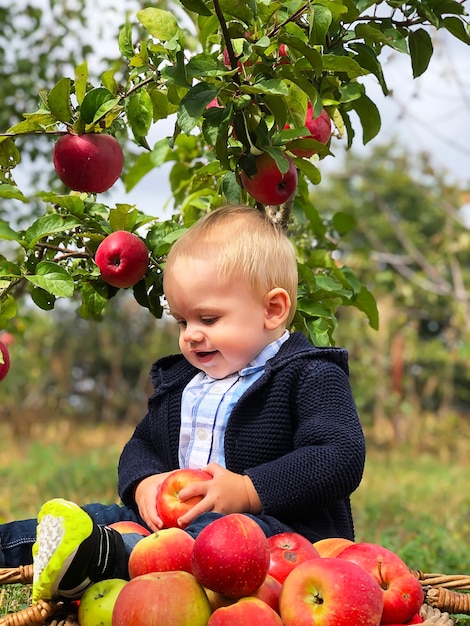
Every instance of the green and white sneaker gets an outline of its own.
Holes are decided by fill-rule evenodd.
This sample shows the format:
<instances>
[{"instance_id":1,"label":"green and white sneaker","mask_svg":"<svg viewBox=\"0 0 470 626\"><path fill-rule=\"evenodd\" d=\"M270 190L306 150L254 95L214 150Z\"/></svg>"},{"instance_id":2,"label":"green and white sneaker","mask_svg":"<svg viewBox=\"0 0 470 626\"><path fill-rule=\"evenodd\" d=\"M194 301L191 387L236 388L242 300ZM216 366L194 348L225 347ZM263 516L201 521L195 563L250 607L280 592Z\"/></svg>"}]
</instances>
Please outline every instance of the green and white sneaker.
<instances>
[{"instance_id":1,"label":"green and white sneaker","mask_svg":"<svg viewBox=\"0 0 470 626\"><path fill-rule=\"evenodd\" d=\"M71 599L80 598L86 588L95 581L116 577L128 578L128 559L120 533L113 529L99 525L81 508L75 503L62 499L53 499L44 504L38 515L37 537L33 547L33 583L32 596L33 602L62 598Z\"/></svg>"}]
</instances>

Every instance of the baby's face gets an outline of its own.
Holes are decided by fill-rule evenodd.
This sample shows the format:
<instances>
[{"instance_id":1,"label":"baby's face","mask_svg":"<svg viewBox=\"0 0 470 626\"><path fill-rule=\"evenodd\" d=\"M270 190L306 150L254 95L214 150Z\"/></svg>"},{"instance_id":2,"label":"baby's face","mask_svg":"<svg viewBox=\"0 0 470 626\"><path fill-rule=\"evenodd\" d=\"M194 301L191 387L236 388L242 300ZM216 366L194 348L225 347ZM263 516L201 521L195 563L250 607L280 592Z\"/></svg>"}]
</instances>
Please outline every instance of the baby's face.
<instances>
[{"instance_id":1,"label":"baby's face","mask_svg":"<svg viewBox=\"0 0 470 626\"><path fill-rule=\"evenodd\" d=\"M254 293L247 281L236 279L221 279L217 274L215 261L204 259L176 259L173 263L170 271L165 273L164 285L165 295L172 315L180 326L179 346L183 354L190 363L214 378L222 378L245 367L273 338L265 326L266 309L264 297Z\"/></svg>"}]
</instances>

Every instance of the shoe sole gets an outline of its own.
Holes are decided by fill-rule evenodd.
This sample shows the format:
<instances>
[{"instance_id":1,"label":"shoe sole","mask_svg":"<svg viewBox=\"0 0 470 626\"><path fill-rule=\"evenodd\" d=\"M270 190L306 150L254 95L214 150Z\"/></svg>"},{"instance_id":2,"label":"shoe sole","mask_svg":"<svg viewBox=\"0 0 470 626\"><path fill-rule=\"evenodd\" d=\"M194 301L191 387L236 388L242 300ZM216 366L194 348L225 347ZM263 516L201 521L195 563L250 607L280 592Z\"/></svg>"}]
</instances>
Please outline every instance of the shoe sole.
<instances>
[{"instance_id":1,"label":"shoe sole","mask_svg":"<svg viewBox=\"0 0 470 626\"><path fill-rule=\"evenodd\" d=\"M38 515L37 539L32 548L34 566L32 596L32 601L56 599L59 595L58 588L61 580L73 559L76 552L83 541L92 534L93 522L86 512L74 503L63 499L53 499L44 504ZM72 596L77 598L78 589L73 591ZM85 587L89 581L84 581Z\"/></svg>"}]
</instances>

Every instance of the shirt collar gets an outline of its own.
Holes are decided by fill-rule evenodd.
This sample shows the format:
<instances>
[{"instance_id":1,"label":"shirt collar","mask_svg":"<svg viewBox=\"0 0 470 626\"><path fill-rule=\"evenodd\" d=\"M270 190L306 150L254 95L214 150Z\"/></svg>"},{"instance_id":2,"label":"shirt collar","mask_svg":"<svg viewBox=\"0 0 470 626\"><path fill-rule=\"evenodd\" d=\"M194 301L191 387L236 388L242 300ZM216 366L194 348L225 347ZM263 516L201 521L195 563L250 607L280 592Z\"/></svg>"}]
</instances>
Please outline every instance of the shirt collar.
<instances>
[{"instance_id":1,"label":"shirt collar","mask_svg":"<svg viewBox=\"0 0 470 626\"><path fill-rule=\"evenodd\" d=\"M238 371L239 376L246 376L262 369L263 369L267 361L275 356L284 342L289 338L289 333L286 329L282 336L269 344L245 367Z\"/></svg>"}]
</instances>

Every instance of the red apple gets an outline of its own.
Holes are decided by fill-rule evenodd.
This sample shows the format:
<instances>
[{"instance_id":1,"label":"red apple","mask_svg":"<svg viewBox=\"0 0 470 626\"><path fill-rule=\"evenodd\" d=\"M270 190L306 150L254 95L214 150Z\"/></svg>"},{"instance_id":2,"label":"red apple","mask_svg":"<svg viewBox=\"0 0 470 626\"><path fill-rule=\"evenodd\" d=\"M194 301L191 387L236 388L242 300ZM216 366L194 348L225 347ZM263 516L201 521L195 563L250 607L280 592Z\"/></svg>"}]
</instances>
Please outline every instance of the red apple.
<instances>
[{"instance_id":1,"label":"red apple","mask_svg":"<svg viewBox=\"0 0 470 626\"><path fill-rule=\"evenodd\" d=\"M279 598L282 587L281 583L268 573L262 585L253 593L248 597L255 597L262 600L278 613L279 613Z\"/></svg>"},{"instance_id":2,"label":"red apple","mask_svg":"<svg viewBox=\"0 0 470 626\"><path fill-rule=\"evenodd\" d=\"M270 575L268 574L260 587L248 597L256 598L266 603L279 614L279 597L282 586L280 582ZM212 611L214 611L218 608L228 606L237 602L237 599L221 594L205 587L206 594L208 598Z\"/></svg>"},{"instance_id":3,"label":"red apple","mask_svg":"<svg viewBox=\"0 0 470 626\"><path fill-rule=\"evenodd\" d=\"M112 626L207 626L208 621L211 614L209 603L203 589L192 575L183 571L168 571L149 573L132 579L123 587L116 601L112 617Z\"/></svg>"},{"instance_id":4,"label":"red apple","mask_svg":"<svg viewBox=\"0 0 470 626\"><path fill-rule=\"evenodd\" d=\"M283 583L288 574L297 566L302 562L311 558L320 558L319 554L311 542L303 536L294 532L283 532L268 538L268 544L270 551L270 563L268 572L281 583Z\"/></svg>"},{"instance_id":5,"label":"red apple","mask_svg":"<svg viewBox=\"0 0 470 626\"><path fill-rule=\"evenodd\" d=\"M266 537L258 524L249 516L237 513L231 513L216 519L205 527L195 539L191 561L193 574L203 586L227 596L237 598L250 595L256 591L262 584L268 572L269 562L269 550Z\"/></svg>"},{"instance_id":6,"label":"red apple","mask_svg":"<svg viewBox=\"0 0 470 626\"><path fill-rule=\"evenodd\" d=\"M289 166L288 170L284 175L280 172L275 161L268 153L265 152L255 158L256 172L251 178L243 170L240 176L242 184L250 196L251 196L257 201L265 205L279 205L289 200L295 191L297 186L298 178L297 169L292 161L288 156Z\"/></svg>"},{"instance_id":7,"label":"red apple","mask_svg":"<svg viewBox=\"0 0 470 626\"><path fill-rule=\"evenodd\" d=\"M392 624L386 626L411 626L417 624L421 624L425 621L424 620L418 613L414 616L408 621L404 624Z\"/></svg>"},{"instance_id":8,"label":"red apple","mask_svg":"<svg viewBox=\"0 0 470 626\"><path fill-rule=\"evenodd\" d=\"M317 141L322 144L326 145L330 139L332 133L331 120L326 110L324 108L318 117L313 117L313 107L311 102L308 102L306 116L305 125L310 132L310 135L306 135L303 139L312 139ZM314 148L310 149L305 149L295 148L293 143L290 149L291 144L287 144L287 147L295 156L309 158L318 152ZM289 124L284 127L289 129Z\"/></svg>"},{"instance_id":9,"label":"red apple","mask_svg":"<svg viewBox=\"0 0 470 626\"><path fill-rule=\"evenodd\" d=\"M336 558L317 558L303 562L290 573L283 584L280 596L280 614L285 626L379 626L383 607L383 593L372 576L354 563Z\"/></svg>"},{"instance_id":10,"label":"red apple","mask_svg":"<svg viewBox=\"0 0 470 626\"><path fill-rule=\"evenodd\" d=\"M135 533L139 534L143 536L148 536L152 532L142 525L138 523L133 521L122 520L108 525L108 527L112 528L123 534L131 533Z\"/></svg>"},{"instance_id":11,"label":"red apple","mask_svg":"<svg viewBox=\"0 0 470 626\"><path fill-rule=\"evenodd\" d=\"M128 566L130 578L134 578L140 575L152 572L173 571L179 570L191 573L191 557L193 546L195 541L193 537L180 528L168 528L160 530L145 537L137 543L130 554Z\"/></svg>"},{"instance_id":12,"label":"red apple","mask_svg":"<svg viewBox=\"0 0 470 626\"><path fill-rule=\"evenodd\" d=\"M372 575L382 590L384 598L383 616L381 620L382 624L404 623L411 619L420 609L424 600L424 593L421 585L417 578L411 573L407 565L397 554L381 545L364 542L360 542L346 548L335 558L347 560L356 564Z\"/></svg>"},{"instance_id":13,"label":"red apple","mask_svg":"<svg viewBox=\"0 0 470 626\"><path fill-rule=\"evenodd\" d=\"M10 357L9 352L7 347L4 343L0 341L0 381L2 381L7 375L9 371L10 367Z\"/></svg>"},{"instance_id":14,"label":"red apple","mask_svg":"<svg viewBox=\"0 0 470 626\"><path fill-rule=\"evenodd\" d=\"M228 606L219 608L214 611L209 620L207 626L233 626L237 624L241 624L261 626L283 626L283 623L279 615L269 606L261 600L251 597L245 597Z\"/></svg>"},{"instance_id":15,"label":"red apple","mask_svg":"<svg viewBox=\"0 0 470 626\"><path fill-rule=\"evenodd\" d=\"M95 261L100 270L102 279L109 284L115 287L122 288L130 287L137 283L145 274L148 268L149 259L147 246L141 238L131 232L125 231L115 231L106 237L99 245L96 251L95 257Z\"/></svg>"},{"instance_id":16,"label":"red apple","mask_svg":"<svg viewBox=\"0 0 470 626\"><path fill-rule=\"evenodd\" d=\"M183 502L179 500L179 494L182 489L191 484L212 479L212 474L199 469L184 468L176 470L169 474L161 484L157 494L156 503L157 512L166 528L175 527L179 527L178 519L187 512L202 499L202 496L194 496Z\"/></svg>"},{"instance_id":17,"label":"red apple","mask_svg":"<svg viewBox=\"0 0 470 626\"><path fill-rule=\"evenodd\" d=\"M334 538L327 538L314 542L313 545L321 557L334 557L339 555L345 548L354 543L354 542L345 538L336 537Z\"/></svg>"},{"instance_id":18,"label":"red apple","mask_svg":"<svg viewBox=\"0 0 470 626\"><path fill-rule=\"evenodd\" d=\"M96 582L89 586L84 592L78 605L78 618L80 626L111 626L114 606L118 596L123 587L127 584L126 580L114 578Z\"/></svg>"},{"instance_id":19,"label":"red apple","mask_svg":"<svg viewBox=\"0 0 470 626\"><path fill-rule=\"evenodd\" d=\"M66 186L75 191L94 193L99 193L107 190L114 184L121 174L124 162L123 152L119 143L113 136L105 134L86 134L78 135L68 134L63 136L56 142L53 152L53 161L54 167L59 177Z\"/></svg>"}]
</instances>

